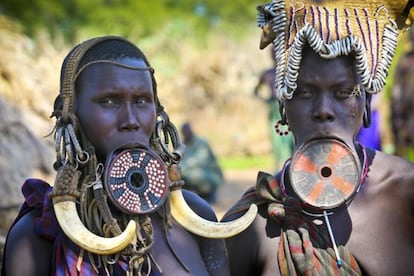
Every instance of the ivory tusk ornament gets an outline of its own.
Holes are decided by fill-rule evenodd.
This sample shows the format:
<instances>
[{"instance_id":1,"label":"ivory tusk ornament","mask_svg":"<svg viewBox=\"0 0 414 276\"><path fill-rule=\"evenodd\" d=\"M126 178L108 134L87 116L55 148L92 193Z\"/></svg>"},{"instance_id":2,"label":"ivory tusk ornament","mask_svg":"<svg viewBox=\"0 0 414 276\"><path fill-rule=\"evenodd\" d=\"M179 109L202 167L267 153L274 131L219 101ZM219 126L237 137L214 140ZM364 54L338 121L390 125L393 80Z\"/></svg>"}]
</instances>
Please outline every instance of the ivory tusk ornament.
<instances>
[{"instance_id":1,"label":"ivory tusk ornament","mask_svg":"<svg viewBox=\"0 0 414 276\"><path fill-rule=\"evenodd\" d=\"M217 222L209 221L197 215L188 205L183 197L181 189L177 189L170 192L171 208L171 213L174 219L183 227L187 230L197 235L207 238L215 238L220 239L232 237L245 230L254 220L258 211L257 205L251 204L247 212L241 217L235 220L227 222Z\"/></svg>"},{"instance_id":2,"label":"ivory tusk ornament","mask_svg":"<svg viewBox=\"0 0 414 276\"><path fill-rule=\"evenodd\" d=\"M90 252L102 255L107 255L117 253L121 251L125 248L135 239L136 223L131 220L124 231L119 236L107 238L96 235L86 228L81 221L77 212L75 201L60 201L56 198L53 198L53 204L55 213L59 224L65 234L75 243L82 248Z\"/></svg>"}]
</instances>

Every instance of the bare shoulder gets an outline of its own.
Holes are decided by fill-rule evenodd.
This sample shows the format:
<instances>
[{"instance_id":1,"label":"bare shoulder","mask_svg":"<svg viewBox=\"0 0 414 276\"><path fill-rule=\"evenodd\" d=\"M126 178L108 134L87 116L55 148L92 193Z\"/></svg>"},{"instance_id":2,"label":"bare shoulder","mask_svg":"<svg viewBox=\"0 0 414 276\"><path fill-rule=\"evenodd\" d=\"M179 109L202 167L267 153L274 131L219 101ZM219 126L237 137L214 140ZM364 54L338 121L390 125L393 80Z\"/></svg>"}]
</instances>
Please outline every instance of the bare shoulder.
<instances>
[{"instance_id":1,"label":"bare shoulder","mask_svg":"<svg viewBox=\"0 0 414 276\"><path fill-rule=\"evenodd\" d=\"M372 192L379 192L386 191L399 197L402 197L414 202L414 163L410 162L407 160L397 156L388 154L378 151L376 151L373 160L369 167L368 177L367 179L370 185Z\"/></svg>"},{"instance_id":2,"label":"bare shoulder","mask_svg":"<svg viewBox=\"0 0 414 276\"><path fill-rule=\"evenodd\" d=\"M368 174L364 184L348 208L352 229L346 246L357 259L359 264L368 275L410 275L414 268L412 260L414 249L411 242L414 237L414 219L413 215L414 205L414 165L406 160L399 157L376 151L368 168Z\"/></svg>"},{"instance_id":3,"label":"bare shoulder","mask_svg":"<svg viewBox=\"0 0 414 276\"><path fill-rule=\"evenodd\" d=\"M228 259L227 257L225 243L223 239L215 239L205 238L192 234L193 238L197 241L198 247L192 251L188 250L192 239L183 238L185 239L178 239L181 245L185 243L189 246L184 247L184 252L193 252L190 256L191 258L198 254L194 253L199 250L201 255L202 260L204 263L203 267L206 269L209 275L230 275L229 268ZM194 212L201 217L207 220L217 222L217 217L212 207L203 199L196 194L187 190L183 190L182 193L187 203ZM187 262L192 265L197 262L193 261ZM198 275L202 275L201 271L200 273L195 273Z\"/></svg>"},{"instance_id":4,"label":"bare shoulder","mask_svg":"<svg viewBox=\"0 0 414 276\"><path fill-rule=\"evenodd\" d=\"M386 171L402 172L409 173L406 169L410 169L414 168L414 163L411 162L401 157L394 155L382 152L383 151L375 151L373 160L371 165L375 167L380 166L387 170Z\"/></svg>"},{"instance_id":5,"label":"bare shoulder","mask_svg":"<svg viewBox=\"0 0 414 276\"><path fill-rule=\"evenodd\" d=\"M35 210L29 212L20 219L10 230L8 235L4 252L5 256L6 256L4 265L5 267L5 275L49 275L51 263L53 246L53 242L42 238L35 233L34 227L37 214ZM20 265L22 260L24 260L24 265Z\"/></svg>"},{"instance_id":6,"label":"bare shoulder","mask_svg":"<svg viewBox=\"0 0 414 276\"><path fill-rule=\"evenodd\" d=\"M212 221L217 221L217 217L214 211L210 205L203 199L199 196L193 192L188 191L186 190L182 190L183 195L187 203L194 212L205 219Z\"/></svg>"},{"instance_id":7,"label":"bare shoulder","mask_svg":"<svg viewBox=\"0 0 414 276\"><path fill-rule=\"evenodd\" d=\"M272 224L272 221L267 219L266 212L267 207L263 205L259 207L259 212L254 221L246 230L233 237L226 239L231 271L231 275L278 275L277 251L279 240L280 228ZM236 213L226 219L227 221L241 216L243 214Z\"/></svg>"}]
</instances>

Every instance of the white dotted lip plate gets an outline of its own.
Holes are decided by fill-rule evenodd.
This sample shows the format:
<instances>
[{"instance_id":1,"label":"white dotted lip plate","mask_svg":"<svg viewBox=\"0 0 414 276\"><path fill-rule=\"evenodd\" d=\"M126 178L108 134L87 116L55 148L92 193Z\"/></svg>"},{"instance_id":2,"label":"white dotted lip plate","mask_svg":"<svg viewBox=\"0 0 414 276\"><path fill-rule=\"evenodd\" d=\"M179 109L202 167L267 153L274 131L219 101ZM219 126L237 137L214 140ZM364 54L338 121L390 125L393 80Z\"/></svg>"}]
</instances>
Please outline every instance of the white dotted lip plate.
<instances>
[{"instance_id":1,"label":"white dotted lip plate","mask_svg":"<svg viewBox=\"0 0 414 276\"><path fill-rule=\"evenodd\" d=\"M126 149L114 156L107 168L106 172L105 183L106 189L114 205L123 211L130 214L141 214L153 212L163 204L168 194L168 177L164 162L154 154L142 149Z\"/></svg>"}]
</instances>

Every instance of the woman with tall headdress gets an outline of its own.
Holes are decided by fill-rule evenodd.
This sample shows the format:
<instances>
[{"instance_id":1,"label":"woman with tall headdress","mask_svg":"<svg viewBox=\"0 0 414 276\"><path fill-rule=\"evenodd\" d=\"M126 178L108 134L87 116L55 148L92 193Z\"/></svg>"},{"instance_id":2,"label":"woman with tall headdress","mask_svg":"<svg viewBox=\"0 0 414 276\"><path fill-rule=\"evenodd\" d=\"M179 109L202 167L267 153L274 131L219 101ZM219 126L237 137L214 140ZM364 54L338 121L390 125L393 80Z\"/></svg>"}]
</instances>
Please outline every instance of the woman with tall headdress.
<instances>
[{"instance_id":1,"label":"woman with tall headdress","mask_svg":"<svg viewBox=\"0 0 414 276\"><path fill-rule=\"evenodd\" d=\"M225 221L239 216L239 212L252 203L258 204L259 211L255 221L248 229L227 240L232 275L411 275L414 270L414 165L403 159L365 146L357 141L356 137L360 126L370 126L370 107L371 95L382 91L395 50L399 33L411 24L412 16L410 12L414 1L325 1L307 0L303 1L275 0L270 3L258 7L258 24L263 30L260 46L264 48L272 42L275 49L275 87L281 106L281 115L284 125L292 131L295 143L295 149L293 155L275 176L260 172L255 187L251 188L224 216Z\"/></svg>"}]
</instances>

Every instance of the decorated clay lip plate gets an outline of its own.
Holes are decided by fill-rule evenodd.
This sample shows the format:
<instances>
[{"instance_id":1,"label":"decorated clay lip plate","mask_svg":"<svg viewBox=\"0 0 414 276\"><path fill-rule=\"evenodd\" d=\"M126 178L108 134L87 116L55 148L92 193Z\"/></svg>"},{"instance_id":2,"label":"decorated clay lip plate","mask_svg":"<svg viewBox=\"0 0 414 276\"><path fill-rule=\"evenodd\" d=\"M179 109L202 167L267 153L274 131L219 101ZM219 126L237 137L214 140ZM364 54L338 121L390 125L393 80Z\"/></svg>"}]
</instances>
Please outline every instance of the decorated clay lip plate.
<instances>
[{"instance_id":1,"label":"decorated clay lip plate","mask_svg":"<svg viewBox=\"0 0 414 276\"><path fill-rule=\"evenodd\" d=\"M328 138L326 139L318 139L312 140L302 145L295 153L292 158L290 166L290 179L293 190L304 203L315 208L325 210L335 208L345 203L352 198L358 187L361 173L359 160L356 153L342 141L334 138Z\"/></svg>"},{"instance_id":2,"label":"decorated clay lip plate","mask_svg":"<svg viewBox=\"0 0 414 276\"><path fill-rule=\"evenodd\" d=\"M114 205L124 212L131 214L143 214L152 212L158 209L165 201L168 194L169 184L168 175L163 161L153 153L147 150L140 148L128 148L116 151L107 165L105 172L105 187L111 200Z\"/></svg>"}]
</instances>

